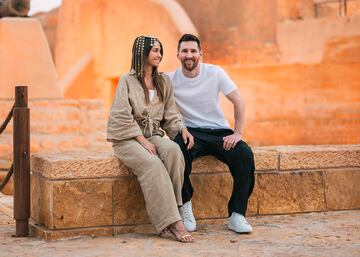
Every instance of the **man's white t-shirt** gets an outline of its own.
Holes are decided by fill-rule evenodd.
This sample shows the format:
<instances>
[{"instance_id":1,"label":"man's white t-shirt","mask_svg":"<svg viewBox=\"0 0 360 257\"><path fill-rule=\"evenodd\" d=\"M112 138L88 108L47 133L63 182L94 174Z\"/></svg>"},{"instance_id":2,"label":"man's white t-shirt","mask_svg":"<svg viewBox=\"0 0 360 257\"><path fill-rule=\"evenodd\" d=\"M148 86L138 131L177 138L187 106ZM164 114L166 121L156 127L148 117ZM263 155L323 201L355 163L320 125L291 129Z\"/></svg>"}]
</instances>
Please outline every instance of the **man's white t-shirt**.
<instances>
[{"instance_id":1,"label":"man's white t-shirt","mask_svg":"<svg viewBox=\"0 0 360 257\"><path fill-rule=\"evenodd\" d=\"M200 72L198 76L194 78L189 78L184 76L180 67L178 69L168 74L172 82L176 103L184 119L184 124L188 127L196 127L217 129L222 128L229 128L229 125L220 106L220 91L225 95L230 93L237 88L235 84L221 67L216 65L201 63L200 66Z\"/></svg>"}]
</instances>

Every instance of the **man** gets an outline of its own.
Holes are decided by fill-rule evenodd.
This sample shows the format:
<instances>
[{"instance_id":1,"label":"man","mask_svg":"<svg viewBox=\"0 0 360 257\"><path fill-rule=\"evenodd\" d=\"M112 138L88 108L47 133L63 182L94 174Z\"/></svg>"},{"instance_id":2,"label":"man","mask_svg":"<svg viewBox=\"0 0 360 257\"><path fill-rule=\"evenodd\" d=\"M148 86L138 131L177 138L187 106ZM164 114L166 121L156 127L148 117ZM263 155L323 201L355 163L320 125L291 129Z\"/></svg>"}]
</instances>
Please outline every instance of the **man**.
<instances>
[{"instance_id":1,"label":"man","mask_svg":"<svg viewBox=\"0 0 360 257\"><path fill-rule=\"evenodd\" d=\"M234 180L232 194L228 203L228 228L238 233L252 233L252 228L245 218L248 200L254 187L254 171L255 167L253 154L250 148L242 139L244 124L244 106L242 98L236 86L223 69L218 66L199 62L202 56L200 40L196 36L189 34L185 34L179 39L177 56L183 66L169 74L174 88L174 93L177 105L183 116L184 122L194 139L194 146L190 149L192 142L184 142L180 134L173 140L181 147L185 160L184 182L182 190L183 206L180 210L186 229L193 232L196 228L196 221L193 215L191 199L193 194L193 189L189 176L191 172L193 159L206 155L212 155L221 161L227 164ZM235 118L235 129L231 130L220 107L219 99L220 91L233 103Z\"/></svg>"}]
</instances>

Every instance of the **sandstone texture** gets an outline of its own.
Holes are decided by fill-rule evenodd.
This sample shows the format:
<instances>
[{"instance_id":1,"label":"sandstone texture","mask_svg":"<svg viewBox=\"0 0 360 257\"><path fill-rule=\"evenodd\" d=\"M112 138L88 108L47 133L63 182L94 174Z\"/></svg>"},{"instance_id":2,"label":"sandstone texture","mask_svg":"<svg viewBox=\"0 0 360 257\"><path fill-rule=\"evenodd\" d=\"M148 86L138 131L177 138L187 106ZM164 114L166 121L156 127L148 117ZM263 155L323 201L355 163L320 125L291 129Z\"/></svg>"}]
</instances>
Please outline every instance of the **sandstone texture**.
<instances>
[{"instance_id":1,"label":"sandstone texture","mask_svg":"<svg viewBox=\"0 0 360 257\"><path fill-rule=\"evenodd\" d=\"M40 154L33 155L31 160L32 230L35 235L43 237L49 240L72 235L89 235L91 230L95 234L103 235L111 226L114 235L141 230L145 227L150 227L144 200L139 183L131 171L127 168L110 152L89 152L72 152ZM360 169L358 162L359 145L340 145L338 146L286 146L254 148L256 167L256 179L254 191L249 201L247 216L259 215L316 212L360 208L360 193L358 188ZM214 157L209 156L196 159L193 166L194 172L190 177L194 187L193 206L195 216L201 224L210 224L217 220L228 218L227 206L233 184L231 175L226 166ZM106 228L106 231L94 228Z\"/></svg>"},{"instance_id":2,"label":"sandstone texture","mask_svg":"<svg viewBox=\"0 0 360 257\"><path fill-rule=\"evenodd\" d=\"M352 209L359 208L360 200L360 189L359 185L360 181L360 171L350 168L346 170L330 170L326 172L326 179L325 190L326 204L328 209L338 210L345 209Z\"/></svg>"},{"instance_id":3,"label":"sandstone texture","mask_svg":"<svg viewBox=\"0 0 360 257\"><path fill-rule=\"evenodd\" d=\"M281 149L280 158L280 170L310 169L326 168L339 167L360 167L360 146L345 146L309 146L287 147L283 148L279 147Z\"/></svg>"}]
</instances>

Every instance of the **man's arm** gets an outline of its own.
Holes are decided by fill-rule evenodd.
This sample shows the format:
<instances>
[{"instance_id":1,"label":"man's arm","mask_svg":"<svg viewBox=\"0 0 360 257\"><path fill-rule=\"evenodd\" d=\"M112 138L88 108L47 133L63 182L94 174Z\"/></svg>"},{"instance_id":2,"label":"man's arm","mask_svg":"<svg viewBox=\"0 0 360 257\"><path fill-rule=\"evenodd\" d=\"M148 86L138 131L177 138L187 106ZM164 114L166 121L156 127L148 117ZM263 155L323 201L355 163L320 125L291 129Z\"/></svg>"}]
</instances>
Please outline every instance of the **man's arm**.
<instances>
[{"instance_id":1,"label":"man's arm","mask_svg":"<svg viewBox=\"0 0 360 257\"><path fill-rule=\"evenodd\" d=\"M230 93L226 95L227 99L231 101L234 107L234 113L235 123L234 134L224 137L224 142L223 146L225 150L229 150L235 147L235 146L242 138L242 136L244 128L244 104L243 99L238 90L236 90L238 89L234 90Z\"/></svg>"}]
</instances>

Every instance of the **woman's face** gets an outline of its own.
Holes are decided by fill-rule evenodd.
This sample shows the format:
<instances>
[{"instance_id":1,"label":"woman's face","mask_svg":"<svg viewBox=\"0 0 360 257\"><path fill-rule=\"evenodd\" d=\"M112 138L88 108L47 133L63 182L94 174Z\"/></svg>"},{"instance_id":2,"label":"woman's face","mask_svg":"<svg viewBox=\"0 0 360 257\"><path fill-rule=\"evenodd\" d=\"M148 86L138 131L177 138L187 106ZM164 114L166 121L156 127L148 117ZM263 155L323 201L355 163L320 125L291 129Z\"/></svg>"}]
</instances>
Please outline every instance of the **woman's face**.
<instances>
[{"instance_id":1,"label":"woman's face","mask_svg":"<svg viewBox=\"0 0 360 257\"><path fill-rule=\"evenodd\" d=\"M148 64L154 67L158 67L162 59L162 56L160 51L161 49L160 43L157 41L155 41L149 53L148 62Z\"/></svg>"}]
</instances>

